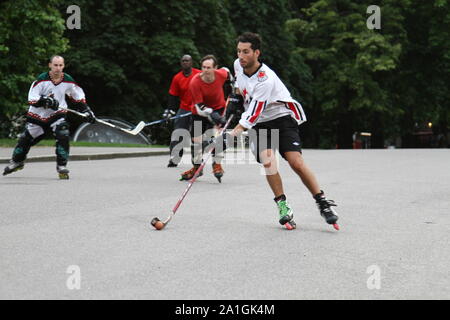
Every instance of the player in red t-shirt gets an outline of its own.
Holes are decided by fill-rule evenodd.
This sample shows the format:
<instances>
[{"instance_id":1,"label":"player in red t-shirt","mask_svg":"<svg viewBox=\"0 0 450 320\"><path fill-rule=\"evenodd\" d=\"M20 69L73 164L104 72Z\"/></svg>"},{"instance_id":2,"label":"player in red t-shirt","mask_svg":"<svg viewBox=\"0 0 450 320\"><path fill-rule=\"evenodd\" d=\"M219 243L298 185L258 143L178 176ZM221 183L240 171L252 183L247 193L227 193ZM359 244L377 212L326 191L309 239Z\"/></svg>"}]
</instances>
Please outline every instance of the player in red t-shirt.
<instances>
[{"instance_id":1,"label":"player in red t-shirt","mask_svg":"<svg viewBox=\"0 0 450 320\"><path fill-rule=\"evenodd\" d=\"M225 103L224 85L230 78L229 70L225 68L217 69L217 59L212 55L208 55L201 59L201 73L193 77L190 84L190 89L192 96L193 108L192 106L193 120L193 125L191 129L192 144L191 148L193 168L187 171L182 174L182 180L190 180L194 175L197 169L201 165L202 159L202 150L203 134L208 141L214 134L214 130L224 125L226 121L224 117ZM213 172L215 176L220 182L224 172L220 163L222 156L218 156L213 153L214 158L213 163Z\"/></svg>"},{"instance_id":2,"label":"player in red t-shirt","mask_svg":"<svg viewBox=\"0 0 450 320\"><path fill-rule=\"evenodd\" d=\"M179 116L191 112L192 104L192 99L189 87L189 83L196 74L201 72L200 70L192 67L192 57L189 55L184 55L180 61L182 70L173 77L169 91L168 107L170 107L163 112L163 117L168 118L176 114L174 110L178 109L176 115ZM183 153L183 146L188 145L186 140L182 145L177 145L184 140L183 139L184 134L180 133L177 129L189 131L192 123L192 116L189 115L175 120L174 123L174 130L171 137L170 150L170 159L167 167L176 167L181 160ZM176 151L172 152L176 148Z\"/></svg>"}]
</instances>

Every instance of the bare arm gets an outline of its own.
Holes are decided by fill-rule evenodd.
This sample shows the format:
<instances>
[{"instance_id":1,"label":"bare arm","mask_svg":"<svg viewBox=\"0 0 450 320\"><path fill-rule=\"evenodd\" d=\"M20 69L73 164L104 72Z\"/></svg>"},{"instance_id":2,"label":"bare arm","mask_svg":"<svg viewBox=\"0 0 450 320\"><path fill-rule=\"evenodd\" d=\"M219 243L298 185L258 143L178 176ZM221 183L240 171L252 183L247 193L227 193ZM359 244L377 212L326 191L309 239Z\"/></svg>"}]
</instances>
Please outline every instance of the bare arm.
<instances>
[{"instance_id":1,"label":"bare arm","mask_svg":"<svg viewBox=\"0 0 450 320\"><path fill-rule=\"evenodd\" d=\"M238 124L231 132L230 134L233 136L237 136L241 134L242 132L246 130L247 129L240 124Z\"/></svg>"}]
</instances>

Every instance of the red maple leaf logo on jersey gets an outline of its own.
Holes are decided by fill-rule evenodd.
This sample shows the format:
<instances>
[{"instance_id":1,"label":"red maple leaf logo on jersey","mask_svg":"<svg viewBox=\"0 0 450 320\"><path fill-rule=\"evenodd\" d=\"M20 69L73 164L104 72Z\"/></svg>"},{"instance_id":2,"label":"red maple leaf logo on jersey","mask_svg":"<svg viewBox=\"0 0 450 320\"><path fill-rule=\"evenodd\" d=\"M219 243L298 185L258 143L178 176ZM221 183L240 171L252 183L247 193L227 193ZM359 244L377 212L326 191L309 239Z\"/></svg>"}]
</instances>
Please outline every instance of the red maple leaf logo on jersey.
<instances>
[{"instance_id":1,"label":"red maple leaf logo on jersey","mask_svg":"<svg viewBox=\"0 0 450 320\"><path fill-rule=\"evenodd\" d=\"M267 79L267 75L266 75L265 71L260 71L257 76L257 80L260 82L262 82L266 80Z\"/></svg>"}]
</instances>

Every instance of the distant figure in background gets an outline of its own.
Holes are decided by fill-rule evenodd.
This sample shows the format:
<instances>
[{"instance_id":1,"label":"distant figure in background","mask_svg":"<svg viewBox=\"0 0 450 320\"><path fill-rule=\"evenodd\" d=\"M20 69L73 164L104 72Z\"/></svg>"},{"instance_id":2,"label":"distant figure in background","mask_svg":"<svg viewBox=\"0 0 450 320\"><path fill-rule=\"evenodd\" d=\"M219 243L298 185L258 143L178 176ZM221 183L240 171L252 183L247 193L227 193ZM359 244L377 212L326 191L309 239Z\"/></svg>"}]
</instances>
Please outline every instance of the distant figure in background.
<instances>
[{"instance_id":1,"label":"distant figure in background","mask_svg":"<svg viewBox=\"0 0 450 320\"><path fill-rule=\"evenodd\" d=\"M225 67L218 69L217 58L213 55L207 55L201 59L201 73L195 76L190 84L190 89L192 94L193 108L192 106L193 120L193 125L191 129L192 145L191 150L193 168L181 174L181 180L191 180L202 163L203 147L203 141L211 138L208 133L214 135L214 130L223 126L226 122L224 115L226 105L224 88L226 83L230 81L231 76L229 70ZM216 154L214 149L212 153L213 157L213 173L220 183L224 172L221 163L223 156L221 153ZM204 173L200 172L199 176Z\"/></svg>"},{"instance_id":2,"label":"distant figure in background","mask_svg":"<svg viewBox=\"0 0 450 320\"><path fill-rule=\"evenodd\" d=\"M192 57L189 55L185 55L180 59L181 67L181 71L179 72L173 77L169 91L168 108L164 111L163 116L165 118L169 118L175 115L175 111L177 108L176 117L191 112L192 104L192 100L191 93L189 89L189 85L191 80L196 74L201 72L200 70L192 67ZM183 141L182 137L178 138L178 136L173 133L178 129L184 129L189 131L192 123L192 116L190 115L174 120L174 130L171 137L170 148L170 158L167 167L176 167L181 160L183 153L183 148L180 149L178 156L172 152L175 146Z\"/></svg>"},{"instance_id":3,"label":"distant figure in background","mask_svg":"<svg viewBox=\"0 0 450 320\"><path fill-rule=\"evenodd\" d=\"M84 91L77 84L71 76L63 72L65 66L64 62L64 58L58 55L50 57L49 64L50 71L40 74L32 84L28 96L28 102L29 106L25 131L20 136L17 144L13 152L12 158L9 165L4 170L3 176L22 169L30 148L42 140L47 133L52 133L56 141L56 153L57 171L61 179L68 179L69 170L66 168L69 157L69 125L66 121L67 105L65 98L66 94L71 99L76 109L85 114L87 122L95 123L95 116L89 107L86 103Z\"/></svg>"}]
</instances>

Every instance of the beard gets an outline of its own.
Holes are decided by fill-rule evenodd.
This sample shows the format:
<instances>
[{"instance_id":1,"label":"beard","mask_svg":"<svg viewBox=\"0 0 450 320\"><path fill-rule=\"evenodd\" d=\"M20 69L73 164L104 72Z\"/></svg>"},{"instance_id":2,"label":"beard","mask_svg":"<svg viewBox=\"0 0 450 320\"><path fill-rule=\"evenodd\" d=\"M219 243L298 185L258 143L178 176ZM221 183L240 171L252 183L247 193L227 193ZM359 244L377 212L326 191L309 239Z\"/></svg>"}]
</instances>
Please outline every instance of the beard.
<instances>
[{"instance_id":1,"label":"beard","mask_svg":"<svg viewBox=\"0 0 450 320\"><path fill-rule=\"evenodd\" d=\"M258 60L255 60L251 61L247 61L244 67L241 63L241 67L244 69L250 69L254 67L257 61Z\"/></svg>"}]
</instances>

